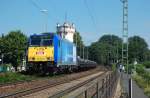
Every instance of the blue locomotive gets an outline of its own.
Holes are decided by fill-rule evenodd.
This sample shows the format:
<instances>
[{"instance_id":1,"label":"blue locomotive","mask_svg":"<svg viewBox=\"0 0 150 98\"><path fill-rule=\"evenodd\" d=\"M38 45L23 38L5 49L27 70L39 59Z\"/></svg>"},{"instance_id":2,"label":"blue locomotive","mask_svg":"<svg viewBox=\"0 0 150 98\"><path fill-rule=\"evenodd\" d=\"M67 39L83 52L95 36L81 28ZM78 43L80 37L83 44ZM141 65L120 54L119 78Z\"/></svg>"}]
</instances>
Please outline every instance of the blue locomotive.
<instances>
[{"instance_id":1,"label":"blue locomotive","mask_svg":"<svg viewBox=\"0 0 150 98\"><path fill-rule=\"evenodd\" d=\"M71 71L76 70L80 68L96 67L96 63L92 61L88 60L84 60L79 58L77 58L76 49L76 45L71 42L67 40L62 38L58 35L55 33L44 33L40 34L35 34L30 36L29 41L27 52L27 70L31 71L32 72L40 72L45 73L63 71Z\"/></svg>"}]
</instances>

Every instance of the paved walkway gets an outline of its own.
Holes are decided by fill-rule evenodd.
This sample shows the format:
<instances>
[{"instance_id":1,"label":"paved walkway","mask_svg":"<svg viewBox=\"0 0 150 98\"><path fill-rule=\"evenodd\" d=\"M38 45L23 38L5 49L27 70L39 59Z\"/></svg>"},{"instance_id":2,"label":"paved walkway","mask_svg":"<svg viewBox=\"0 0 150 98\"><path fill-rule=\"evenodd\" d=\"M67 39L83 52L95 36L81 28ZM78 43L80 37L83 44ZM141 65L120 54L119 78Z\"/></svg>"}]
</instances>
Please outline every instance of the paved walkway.
<instances>
[{"instance_id":1,"label":"paved walkway","mask_svg":"<svg viewBox=\"0 0 150 98\"><path fill-rule=\"evenodd\" d=\"M132 83L132 89L133 87L132 93L133 91L132 95L133 97L131 98L149 98L145 95L144 94L144 93L142 89L138 87L138 86L134 80Z\"/></svg>"},{"instance_id":2,"label":"paved walkway","mask_svg":"<svg viewBox=\"0 0 150 98\"><path fill-rule=\"evenodd\" d=\"M117 87L114 95L113 98L120 98L121 94L121 88L120 81L120 77L117 84Z\"/></svg>"},{"instance_id":3,"label":"paved walkway","mask_svg":"<svg viewBox=\"0 0 150 98\"><path fill-rule=\"evenodd\" d=\"M144 91L140 88L138 86L135 81L132 81L132 98L148 98L145 94L144 96ZM128 87L129 84L128 79L128 75L123 73L122 76L122 85L123 89L127 94L129 91L129 85Z\"/></svg>"},{"instance_id":4,"label":"paved walkway","mask_svg":"<svg viewBox=\"0 0 150 98\"><path fill-rule=\"evenodd\" d=\"M122 84L122 88L124 92L124 93L128 93L129 91L129 86L128 75L124 73L122 73L121 78L122 83L121 86Z\"/></svg>"}]
</instances>

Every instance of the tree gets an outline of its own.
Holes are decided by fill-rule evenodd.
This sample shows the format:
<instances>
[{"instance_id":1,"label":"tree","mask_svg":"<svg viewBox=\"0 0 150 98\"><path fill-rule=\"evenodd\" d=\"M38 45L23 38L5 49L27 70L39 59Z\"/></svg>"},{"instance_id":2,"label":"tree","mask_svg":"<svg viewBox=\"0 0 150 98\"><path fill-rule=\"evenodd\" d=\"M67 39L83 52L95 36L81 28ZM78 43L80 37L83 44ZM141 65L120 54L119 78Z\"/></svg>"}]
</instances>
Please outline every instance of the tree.
<instances>
[{"instance_id":1,"label":"tree","mask_svg":"<svg viewBox=\"0 0 150 98\"><path fill-rule=\"evenodd\" d=\"M150 50L147 50L144 55L145 57L145 61L148 62L149 61L150 63ZM149 64L149 66L150 66L150 65Z\"/></svg>"},{"instance_id":2,"label":"tree","mask_svg":"<svg viewBox=\"0 0 150 98\"><path fill-rule=\"evenodd\" d=\"M15 68L17 71L17 67L20 63L23 58L23 56L25 53L26 46L27 40L27 38L21 31L17 30L18 31L12 31L10 32L2 38L2 40L0 44L0 48L2 52L4 55L4 62L7 63L11 63Z\"/></svg>"},{"instance_id":3,"label":"tree","mask_svg":"<svg viewBox=\"0 0 150 98\"><path fill-rule=\"evenodd\" d=\"M111 35L106 35L102 36L97 42L92 43L89 49L90 59L93 60L97 61L99 64L108 64L106 65L116 62L121 56L121 45L122 41L121 38L117 37L119 36Z\"/></svg>"},{"instance_id":4,"label":"tree","mask_svg":"<svg viewBox=\"0 0 150 98\"><path fill-rule=\"evenodd\" d=\"M134 62L135 58L138 62L144 62L146 58L146 55L145 55L148 50L148 46L144 39L138 36L132 36L134 37L130 37L129 40L129 61L130 63Z\"/></svg>"},{"instance_id":5,"label":"tree","mask_svg":"<svg viewBox=\"0 0 150 98\"><path fill-rule=\"evenodd\" d=\"M145 72L144 67L142 64L137 64L136 67L136 72L140 75L142 76L144 73Z\"/></svg>"},{"instance_id":6,"label":"tree","mask_svg":"<svg viewBox=\"0 0 150 98\"><path fill-rule=\"evenodd\" d=\"M81 37L79 32L76 32L74 35L73 40L74 44L77 44L77 55L79 56L83 56L81 55L82 53L82 48L84 45L82 39L82 37Z\"/></svg>"},{"instance_id":7,"label":"tree","mask_svg":"<svg viewBox=\"0 0 150 98\"><path fill-rule=\"evenodd\" d=\"M93 42L89 48L89 59L95 61L100 62L99 57L99 52L98 54L99 50L99 46L97 42L94 42L94 44Z\"/></svg>"},{"instance_id":8,"label":"tree","mask_svg":"<svg viewBox=\"0 0 150 98\"><path fill-rule=\"evenodd\" d=\"M121 58L121 54L122 44L122 39L115 35L106 35L102 36L99 40L99 42L107 45L109 47L106 48L108 55L108 62L109 60L111 64L112 63L118 60L119 61L121 60L118 58Z\"/></svg>"}]
</instances>

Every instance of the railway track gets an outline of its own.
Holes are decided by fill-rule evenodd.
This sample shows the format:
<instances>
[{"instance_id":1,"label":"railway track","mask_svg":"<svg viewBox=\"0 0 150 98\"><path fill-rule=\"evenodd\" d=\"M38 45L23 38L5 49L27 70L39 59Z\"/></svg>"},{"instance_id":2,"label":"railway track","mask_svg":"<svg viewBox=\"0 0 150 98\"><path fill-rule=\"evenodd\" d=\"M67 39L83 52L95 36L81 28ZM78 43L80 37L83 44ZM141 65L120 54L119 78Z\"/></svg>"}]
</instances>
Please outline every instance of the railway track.
<instances>
[{"instance_id":1,"label":"railway track","mask_svg":"<svg viewBox=\"0 0 150 98\"><path fill-rule=\"evenodd\" d=\"M72 80L66 80L62 81L53 83L52 82L49 84L42 86L36 87L31 89L20 91L10 94L4 95L5 96L0 96L0 98L7 98L12 97L10 98L14 97L12 98L18 98L22 96L23 96L34 93L35 92L37 92L48 88L53 87L57 85L65 83L70 81Z\"/></svg>"},{"instance_id":2,"label":"railway track","mask_svg":"<svg viewBox=\"0 0 150 98\"><path fill-rule=\"evenodd\" d=\"M22 96L28 95L36 92L41 91L45 89L53 87L57 85L72 81L73 80L74 80L84 77L88 75L91 75L89 74L85 75L83 75L76 77L67 78L67 80L64 76L64 79L59 79L55 81L47 81L47 83L45 83L45 85L37 86L24 90L22 90L15 92L7 94L4 94L0 96L0 98L18 98ZM44 84L44 83L45 82L41 83L42 84Z\"/></svg>"},{"instance_id":3,"label":"railway track","mask_svg":"<svg viewBox=\"0 0 150 98\"><path fill-rule=\"evenodd\" d=\"M16 85L25 83L35 81L37 80L25 80L27 81L22 81L12 82L4 83L0 83L0 88L8 86Z\"/></svg>"},{"instance_id":4,"label":"railway track","mask_svg":"<svg viewBox=\"0 0 150 98\"><path fill-rule=\"evenodd\" d=\"M62 97L67 94L79 88L92 81L98 78L98 77L102 77L102 76L106 75L107 72L103 72L103 73L97 76L83 82L78 84L79 85L74 86L63 91L57 93L52 96L49 97L51 98L58 98Z\"/></svg>"}]
</instances>

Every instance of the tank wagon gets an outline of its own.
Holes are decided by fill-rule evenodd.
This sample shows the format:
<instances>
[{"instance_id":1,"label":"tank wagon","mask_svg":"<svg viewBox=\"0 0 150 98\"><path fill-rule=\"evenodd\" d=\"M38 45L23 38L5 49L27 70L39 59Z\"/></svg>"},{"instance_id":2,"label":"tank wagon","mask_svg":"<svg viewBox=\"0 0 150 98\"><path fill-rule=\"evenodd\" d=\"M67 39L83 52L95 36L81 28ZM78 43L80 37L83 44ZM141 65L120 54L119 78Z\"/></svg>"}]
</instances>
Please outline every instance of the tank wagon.
<instances>
[{"instance_id":1,"label":"tank wagon","mask_svg":"<svg viewBox=\"0 0 150 98\"><path fill-rule=\"evenodd\" d=\"M47 73L61 71L71 71L83 68L88 68L95 67L96 65L96 63L92 61L88 60L84 60L84 59L77 58L76 49L76 45L71 42L67 40L62 38L58 35L54 33L43 33L41 34L35 34L30 36L28 44L27 55L27 70L33 72Z\"/></svg>"}]
</instances>

